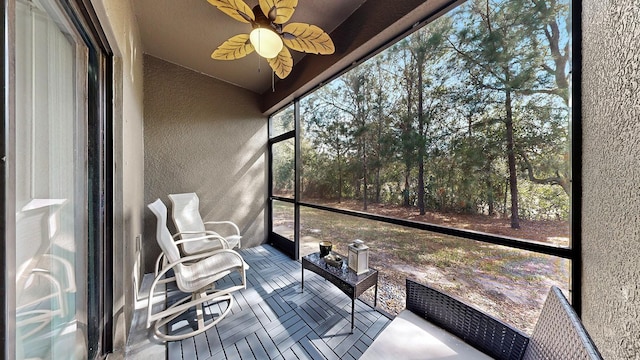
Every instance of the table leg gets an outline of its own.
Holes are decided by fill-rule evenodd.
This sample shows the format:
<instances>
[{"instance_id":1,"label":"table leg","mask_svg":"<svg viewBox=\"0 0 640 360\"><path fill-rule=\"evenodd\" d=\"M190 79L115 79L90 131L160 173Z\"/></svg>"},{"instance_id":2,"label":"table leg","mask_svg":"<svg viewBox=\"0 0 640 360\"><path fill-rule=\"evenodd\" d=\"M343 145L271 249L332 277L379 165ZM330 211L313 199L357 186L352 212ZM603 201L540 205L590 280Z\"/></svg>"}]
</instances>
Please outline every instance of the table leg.
<instances>
[{"instance_id":1,"label":"table leg","mask_svg":"<svg viewBox=\"0 0 640 360\"><path fill-rule=\"evenodd\" d=\"M305 291L304 290L304 267L302 267L301 284L301 292Z\"/></svg>"},{"instance_id":2,"label":"table leg","mask_svg":"<svg viewBox=\"0 0 640 360\"><path fill-rule=\"evenodd\" d=\"M376 281L374 296L374 309L376 308L377 304L377 299L378 285Z\"/></svg>"},{"instance_id":3,"label":"table leg","mask_svg":"<svg viewBox=\"0 0 640 360\"><path fill-rule=\"evenodd\" d=\"M354 324L355 305L355 298L353 298L352 301L351 318L351 334L353 334Z\"/></svg>"}]
</instances>

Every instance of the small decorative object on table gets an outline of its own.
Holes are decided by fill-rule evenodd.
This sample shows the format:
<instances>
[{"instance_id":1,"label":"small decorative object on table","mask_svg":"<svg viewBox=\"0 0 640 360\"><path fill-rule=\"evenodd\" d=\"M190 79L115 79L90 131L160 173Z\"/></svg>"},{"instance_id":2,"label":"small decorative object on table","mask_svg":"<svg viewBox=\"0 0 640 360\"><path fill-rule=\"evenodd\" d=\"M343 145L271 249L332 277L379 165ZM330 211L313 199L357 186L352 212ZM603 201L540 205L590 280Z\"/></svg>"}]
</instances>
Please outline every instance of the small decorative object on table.
<instances>
[{"instance_id":1,"label":"small decorative object on table","mask_svg":"<svg viewBox=\"0 0 640 360\"><path fill-rule=\"evenodd\" d=\"M339 256L335 254L329 254L323 257L324 261L329 265L337 268L341 268L343 264L343 259Z\"/></svg>"},{"instance_id":2,"label":"small decorative object on table","mask_svg":"<svg viewBox=\"0 0 640 360\"><path fill-rule=\"evenodd\" d=\"M332 242L328 241L321 241L319 244L320 252L320 256L321 258L326 256L329 255L332 249Z\"/></svg>"},{"instance_id":3,"label":"small decorative object on table","mask_svg":"<svg viewBox=\"0 0 640 360\"><path fill-rule=\"evenodd\" d=\"M369 247L365 245L362 240L357 239L352 242L348 247L348 264L349 268L356 272L356 274L360 275L369 271L368 263L369 257Z\"/></svg>"}]
</instances>

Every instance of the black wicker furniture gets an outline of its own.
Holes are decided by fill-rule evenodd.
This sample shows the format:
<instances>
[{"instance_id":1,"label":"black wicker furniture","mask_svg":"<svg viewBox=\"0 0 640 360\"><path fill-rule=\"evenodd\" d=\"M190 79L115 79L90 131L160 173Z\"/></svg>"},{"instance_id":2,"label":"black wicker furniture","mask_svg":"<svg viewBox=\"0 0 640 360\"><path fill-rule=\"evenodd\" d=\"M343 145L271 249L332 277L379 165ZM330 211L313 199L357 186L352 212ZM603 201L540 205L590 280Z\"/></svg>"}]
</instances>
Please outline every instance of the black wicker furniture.
<instances>
[{"instance_id":1,"label":"black wicker furniture","mask_svg":"<svg viewBox=\"0 0 640 360\"><path fill-rule=\"evenodd\" d=\"M320 257L320 253L316 252L302 257L302 291L304 291L304 269L309 270L319 275L336 286L352 300L351 319L351 331L353 334L354 323L355 299L368 289L375 285L374 304L374 308L377 304L377 291L378 271L370 268L368 272L358 275L348 267L348 263L344 256L339 255L343 260L339 267L335 267L330 265L325 262L324 258Z\"/></svg>"},{"instance_id":2,"label":"black wicker furniture","mask_svg":"<svg viewBox=\"0 0 640 360\"><path fill-rule=\"evenodd\" d=\"M384 359L390 356L400 359L478 359L486 355L495 359L522 359L526 360L543 359L602 359L599 353L573 309L558 288L552 287L531 337L492 317L440 291L407 279L407 306L376 339L360 359Z\"/></svg>"}]
</instances>

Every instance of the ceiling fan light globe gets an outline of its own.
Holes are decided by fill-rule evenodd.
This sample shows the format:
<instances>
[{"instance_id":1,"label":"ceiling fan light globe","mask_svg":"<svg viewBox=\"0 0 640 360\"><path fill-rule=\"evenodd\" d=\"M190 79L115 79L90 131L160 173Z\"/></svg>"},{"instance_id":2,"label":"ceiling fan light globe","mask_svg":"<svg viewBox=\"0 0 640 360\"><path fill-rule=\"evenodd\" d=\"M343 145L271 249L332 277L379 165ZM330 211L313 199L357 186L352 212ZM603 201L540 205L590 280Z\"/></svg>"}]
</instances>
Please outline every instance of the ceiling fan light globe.
<instances>
[{"instance_id":1,"label":"ceiling fan light globe","mask_svg":"<svg viewBox=\"0 0 640 360\"><path fill-rule=\"evenodd\" d=\"M250 34L250 42L254 47L256 52L261 56L268 59L275 58L279 54L283 47L283 42L281 38L278 34L271 30L266 28L261 28L259 27L252 30Z\"/></svg>"}]
</instances>

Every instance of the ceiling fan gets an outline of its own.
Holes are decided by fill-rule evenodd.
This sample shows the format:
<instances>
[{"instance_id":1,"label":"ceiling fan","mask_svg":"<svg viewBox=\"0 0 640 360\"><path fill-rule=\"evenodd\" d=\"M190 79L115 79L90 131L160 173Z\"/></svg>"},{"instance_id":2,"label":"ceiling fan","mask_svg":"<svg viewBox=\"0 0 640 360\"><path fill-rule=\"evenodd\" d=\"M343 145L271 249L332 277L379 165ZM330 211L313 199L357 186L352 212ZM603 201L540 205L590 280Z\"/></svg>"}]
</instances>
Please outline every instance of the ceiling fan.
<instances>
[{"instance_id":1,"label":"ceiling fan","mask_svg":"<svg viewBox=\"0 0 640 360\"><path fill-rule=\"evenodd\" d=\"M261 56L265 58L276 75L282 79L288 76L293 66L293 60L289 49L314 54L332 55L335 50L334 45L329 35L323 30L317 26L304 23L294 23L284 24L292 17L299 0L259 0L259 4L252 9L242 0L206 0L211 4L234 19L251 25L253 29L249 34L239 34L230 38L213 51L211 58L218 60L233 60L241 58L255 51Z\"/></svg>"}]
</instances>

